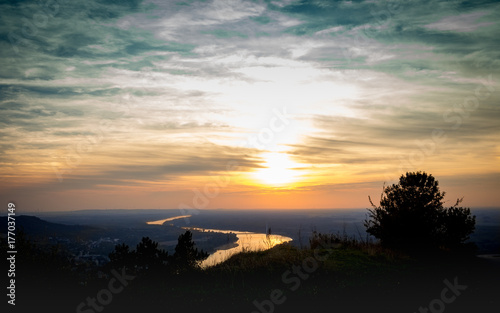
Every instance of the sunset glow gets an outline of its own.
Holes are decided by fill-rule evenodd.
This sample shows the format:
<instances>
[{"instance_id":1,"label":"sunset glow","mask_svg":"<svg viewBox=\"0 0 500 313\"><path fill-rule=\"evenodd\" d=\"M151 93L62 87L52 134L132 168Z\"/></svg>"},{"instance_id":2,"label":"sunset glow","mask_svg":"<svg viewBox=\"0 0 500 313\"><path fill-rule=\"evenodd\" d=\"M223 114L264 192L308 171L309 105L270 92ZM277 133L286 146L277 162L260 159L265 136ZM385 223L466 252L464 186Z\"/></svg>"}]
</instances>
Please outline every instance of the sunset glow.
<instances>
[{"instance_id":1,"label":"sunset glow","mask_svg":"<svg viewBox=\"0 0 500 313\"><path fill-rule=\"evenodd\" d=\"M290 186L298 180L298 173L294 168L300 165L291 161L287 155L283 153L268 153L263 156L265 163L263 164L264 168L259 169L253 173L253 175L257 181L258 181L262 184L269 186Z\"/></svg>"},{"instance_id":2,"label":"sunset glow","mask_svg":"<svg viewBox=\"0 0 500 313\"><path fill-rule=\"evenodd\" d=\"M500 101L498 32L498 2L465 5L455 1L404 2L368 1L155 1L99 2L62 2L56 11L29 33L23 24L41 10L35 2L19 5L0 3L3 27L0 86L0 172L0 200L19 202L20 210L35 211L94 209L249 208L361 208L369 206L368 196L377 197L384 183L394 183L404 172L421 170L433 174L447 192L447 202L463 196L465 206L498 207L500 182Z\"/></svg>"}]
</instances>

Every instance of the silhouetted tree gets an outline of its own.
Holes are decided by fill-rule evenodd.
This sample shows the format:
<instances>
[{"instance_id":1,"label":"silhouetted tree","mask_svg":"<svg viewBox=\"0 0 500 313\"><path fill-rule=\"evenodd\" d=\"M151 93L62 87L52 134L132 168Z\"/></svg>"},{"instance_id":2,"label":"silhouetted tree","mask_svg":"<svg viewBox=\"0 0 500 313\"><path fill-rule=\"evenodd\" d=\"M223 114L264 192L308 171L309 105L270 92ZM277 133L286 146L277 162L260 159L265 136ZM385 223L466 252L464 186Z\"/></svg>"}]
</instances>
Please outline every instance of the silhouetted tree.
<instances>
[{"instance_id":1,"label":"silhouetted tree","mask_svg":"<svg viewBox=\"0 0 500 313\"><path fill-rule=\"evenodd\" d=\"M139 269L146 270L153 268L157 269L167 264L168 258L168 252L158 248L158 243L152 240L148 237L143 237L141 241L137 246L135 254L136 254L136 258Z\"/></svg>"},{"instance_id":2,"label":"silhouetted tree","mask_svg":"<svg viewBox=\"0 0 500 313\"><path fill-rule=\"evenodd\" d=\"M115 268L123 268L124 266L130 269L133 269L135 265L135 251L130 251L129 245L123 244L116 245L114 250L109 254L111 265Z\"/></svg>"},{"instance_id":3,"label":"silhouetted tree","mask_svg":"<svg viewBox=\"0 0 500 313\"><path fill-rule=\"evenodd\" d=\"M157 270L161 268L165 268L168 264L168 252L158 248L158 243L152 240L148 237L143 237L140 243L137 245L136 250L130 250L129 246L125 244L116 245L114 251L109 254L111 268L119 268L126 267L131 270L135 270L136 273L145 272L149 270Z\"/></svg>"},{"instance_id":4,"label":"silhouetted tree","mask_svg":"<svg viewBox=\"0 0 500 313\"><path fill-rule=\"evenodd\" d=\"M445 193L439 190L438 183L433 176L422 172L410 172L401 176L398 183L384 188L379 207L375 206L369 197L373 209L368 209L370 219L364 223L368 233L379 239L383 245L398 248L435 248L441 246L456 247L462 244L474 230L475 217L471 216L470 209L459 207L460 200L453 206L449 208L443 208L443 200Z\"/></svg>"},{"instance_id":5,"label":"silhouetted tree","mask_svg":"<svg viewBox=\"0 0 500 313\"><path fill-rule=\"evenodd\" d=\"M462 201L462 199L458 199L455 205L445 210L441 217L441 222L443 235L442 242L445 246L452 248L457 248L470 238L470 234L475 230L475 216L471 215L470 208L459 207L459 205Z\"/></svg>"},{"instance_id":6,"label":"silhouetted tree","mask_svg":"<svg viewBox=\"0 0 500 313\"><path fill-rule=\"evenodd\" d=\"M177 271L183 271L192 269L199 268L199 262L207 258L209 254L202 250L198 251L192 238L192 234L189 230L180 235L178 239L178 243L175 248L175 252L173 256L173 263Z\"/></svg>"}]
</instances>

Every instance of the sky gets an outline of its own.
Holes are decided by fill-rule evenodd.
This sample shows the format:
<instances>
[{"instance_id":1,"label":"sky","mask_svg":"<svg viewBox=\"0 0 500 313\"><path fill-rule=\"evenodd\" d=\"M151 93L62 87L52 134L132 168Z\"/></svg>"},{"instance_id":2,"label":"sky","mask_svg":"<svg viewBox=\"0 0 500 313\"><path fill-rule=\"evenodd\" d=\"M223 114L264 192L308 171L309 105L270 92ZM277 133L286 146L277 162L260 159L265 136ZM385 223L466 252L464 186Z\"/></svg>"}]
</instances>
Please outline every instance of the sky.
<instances>
[{"instance_id":1,"label":"sky","mask_svg":"<svg viewBox=\"0 0 500 313\"><path fill-rule=\"evenodd\" d=\"M42 0L38 1L1 1L0 10L0 201L6 208L9 201L14 201L19 211L57 211L95 209L178 209L185 215L201 209L344 208L369 208L368 195L377 201L384 185L395 183L407 171L424 171L434 176L447 194L445 205L454 205L456 198L464 197L463 205L471 207L499 207L500 197L500 39L500 4L496 1L297 1L223 0L185 1Z\"/></svg>"}]
</instances>

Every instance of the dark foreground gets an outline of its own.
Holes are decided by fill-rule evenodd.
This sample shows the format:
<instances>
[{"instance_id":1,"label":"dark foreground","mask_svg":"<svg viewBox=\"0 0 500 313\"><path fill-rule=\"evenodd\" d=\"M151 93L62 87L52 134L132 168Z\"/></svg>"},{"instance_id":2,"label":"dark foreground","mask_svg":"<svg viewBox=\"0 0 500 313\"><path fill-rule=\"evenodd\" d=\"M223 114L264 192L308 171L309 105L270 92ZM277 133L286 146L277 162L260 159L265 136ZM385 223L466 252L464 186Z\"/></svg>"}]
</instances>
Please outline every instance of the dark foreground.
<instances>
[{"instance_id":1,"label":"dark foreground","mask_svg":"<svg viewBox=\"0 0 500 313\"><path fill-rule=\"evenodd\" d=\"M122 312L302 312L497 312L500 305L499 286L500 262L472 257L437 256L416 258L377 249L334 248L298 249L285 244L264 252L251 252L238 255L221 265L202 271L193 271L176 274L151 271L143 275L135 276L125 269L102 268L99 274L89 270L87 279L82 282L81 270L78 278L66 271L62 265L39 267L33 264L17 266L16 307L8 306L10 312ZM42 259L39 264L47 264ZM9 297L4 297L5 304Z\"/></svg>"}]
</instances>

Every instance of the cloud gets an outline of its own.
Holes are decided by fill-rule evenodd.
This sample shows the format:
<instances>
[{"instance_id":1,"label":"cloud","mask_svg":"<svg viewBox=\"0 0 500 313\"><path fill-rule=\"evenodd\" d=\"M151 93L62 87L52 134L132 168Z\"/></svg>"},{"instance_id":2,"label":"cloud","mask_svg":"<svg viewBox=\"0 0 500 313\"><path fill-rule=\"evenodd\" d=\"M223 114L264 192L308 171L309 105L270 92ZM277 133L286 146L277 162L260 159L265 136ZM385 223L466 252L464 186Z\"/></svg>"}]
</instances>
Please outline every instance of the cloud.
<instances>
[{"instance_id":1,"label":"cloud","mask_svg":"<svg viewBox=\"0 0 500 313\"><path fill-rule=\"evenodd\" d=\"M262 166L261 153L272 150L286 153L301 166L311 185L321 185L329 175L376 181L375 176L392 171L419 149L418 142L429 140L434 129L443 129L448 137L419 165L445 172L457 171L483 173L498 160L498 77L491 76L492 82L486 83L484 78L500 70L497 18L500 8L496 1L317 1L108 1L93 0L82 2L58 1L59 7L41 7L37 1L3 2L0 6L2 17L0 32L0 118L2 149L0 168L11 177L15 186L29 185L62 190L151 186L150 182L188 181L201 184L204 176L223 171L223 164L232 159L239 160L245 173ZM262 149L243 149L239 144L260 136L270 127L273 109L288 111L288 123L283 131L273 133L273 140ZM491 88L475 110L465 110L463 102L484 84ZM54 182L53 164L67 170L65 187ZM71 167L66 161L76 154L79 164Z\"/></svg>"},{"instance_id":2,"label":"cloud","mask_svg":"<svg viewBox=\"0 0 500 313\"><path fill-rule=\"evenodd\" d=\"M476 21L488 13L486 12L473 12L475 13L463 14L456 16L452 16L444 18L438 21L424 26L425 28L434 29L442 31L470 32L475 31L477 28L482 27L490 26L496 24L493 22L478 22Z\"/></svg>"}]
</instances>

